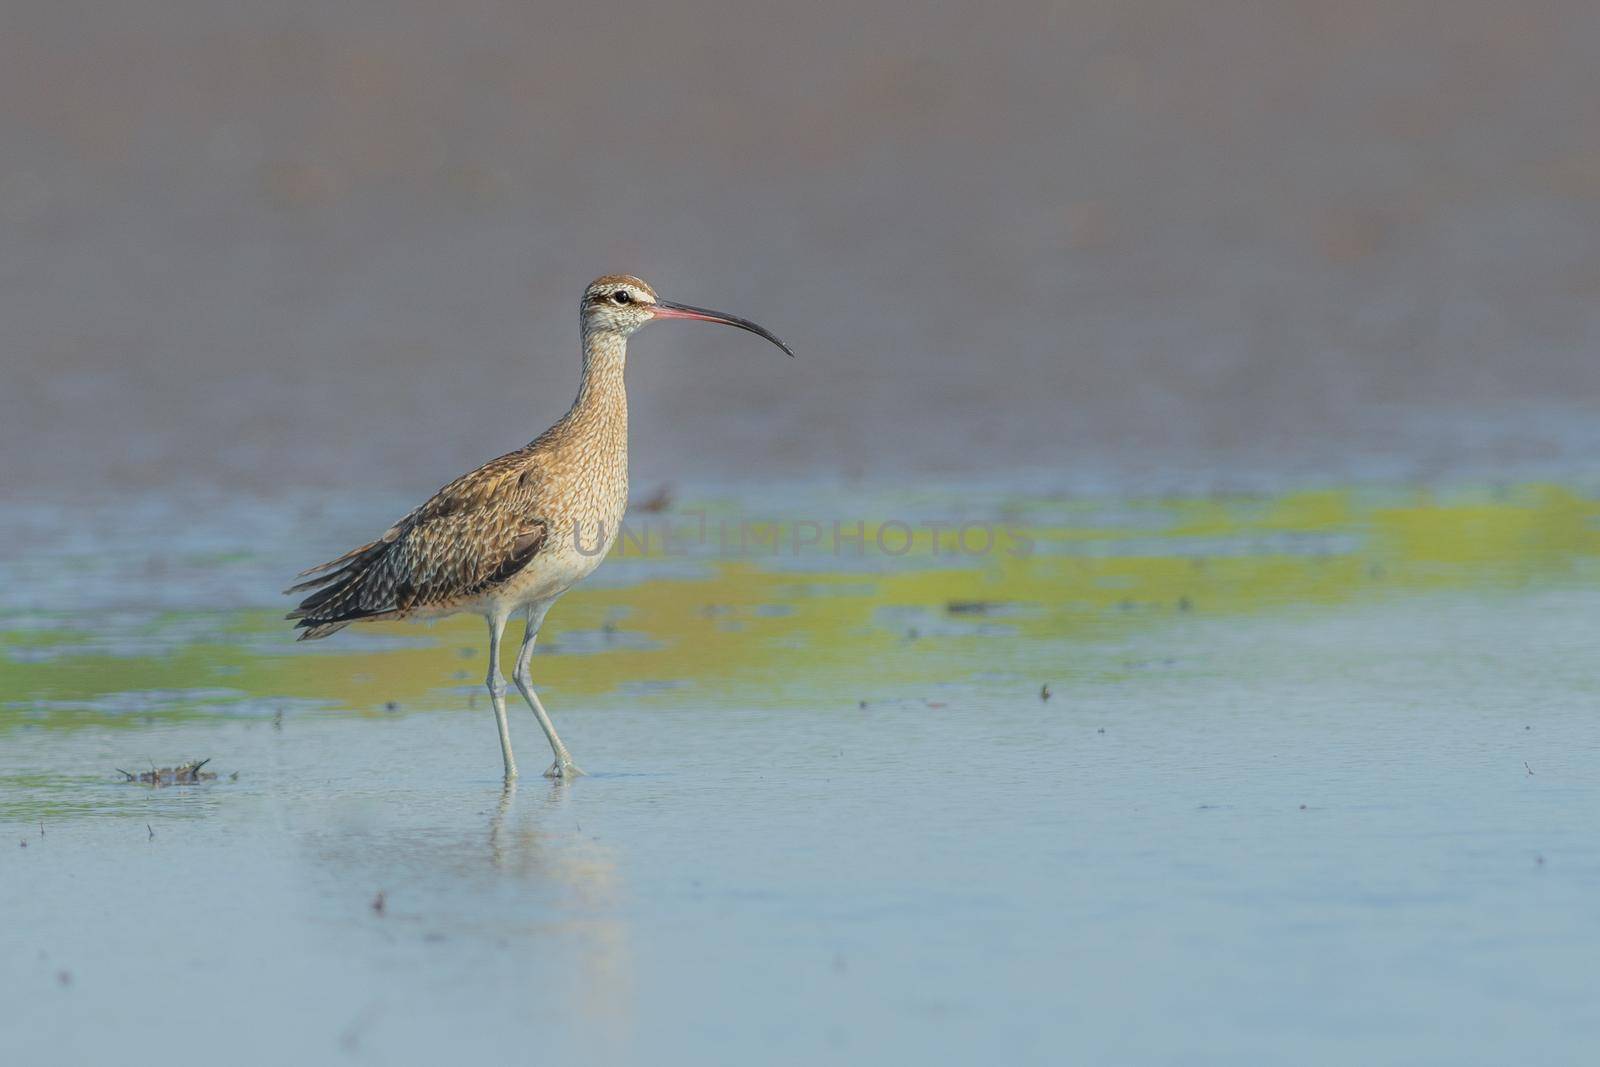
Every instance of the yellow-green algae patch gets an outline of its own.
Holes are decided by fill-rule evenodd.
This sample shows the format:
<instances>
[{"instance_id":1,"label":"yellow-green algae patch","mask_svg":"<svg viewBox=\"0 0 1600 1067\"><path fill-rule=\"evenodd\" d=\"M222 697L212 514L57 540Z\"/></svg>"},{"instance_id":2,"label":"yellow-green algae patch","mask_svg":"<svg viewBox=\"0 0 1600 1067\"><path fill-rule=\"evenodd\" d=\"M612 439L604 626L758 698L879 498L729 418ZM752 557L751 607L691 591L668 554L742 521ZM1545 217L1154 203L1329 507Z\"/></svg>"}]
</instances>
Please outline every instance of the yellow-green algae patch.
<instances>
[{"instance_id":1,"label":"yellow-green algae patch","mask_svg":"<svg viewBox=\"0 0 1600 1067\"><path fill-rule=\"evenodd\" d=\"M1600 501L1559 485L1527 485L1509 489L1453 492L1329 490L1279 496L1104 502L1017 500L1006 503L990 551L963 552L956 532L917 528L889 540L897 555L877 550L885 516L861 523L862 542L833 543L831 536L793 552L791 536L763 531L762 551L730 556L703 552L693 567L572 591L551 615L542 640L554 651L535 659L535 679L558 706L706 702L772 706L834 705L1000 675L1059 680L1075 675L1114 676L1122 667L1104 648L1167 626L1215 624L1247 612L1317 609L1369 598L1594 582L1600 574ZM0 727L137 724L150 715L271 714L276 701L380 714L399 709L466 707L479 700L485 642L481 620L460 617L428 627L393 623L298 646L278 611L262 609L211 617L203 640L183 639L156 654L127 655L86 646L95 619L67 619L50 629L0 628ZM660 540L629 541L611 571L650 570L668 554Z\"/></svg>"}]
</instances>

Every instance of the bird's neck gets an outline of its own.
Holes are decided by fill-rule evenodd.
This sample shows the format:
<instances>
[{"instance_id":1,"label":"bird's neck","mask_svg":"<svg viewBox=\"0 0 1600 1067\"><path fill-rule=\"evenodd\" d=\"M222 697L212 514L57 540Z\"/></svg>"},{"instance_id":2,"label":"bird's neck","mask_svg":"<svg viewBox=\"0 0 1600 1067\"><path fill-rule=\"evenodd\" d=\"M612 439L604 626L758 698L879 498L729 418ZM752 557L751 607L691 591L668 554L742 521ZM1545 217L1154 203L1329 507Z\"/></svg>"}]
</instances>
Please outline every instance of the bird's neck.
<instances>
[{"instance_id":1,"label":"bird's neck","mask_svg":"<svg viewBox=\"0 0 1600 1067\"><path fill-rule=\"evenodd\" d=\"M627 402L624 378L627 339L625 335L609 331L585 332L582 384L565 421L593 427L597 424L621 425L624 435L627 416Z\"/></svg>"}]
</instances>

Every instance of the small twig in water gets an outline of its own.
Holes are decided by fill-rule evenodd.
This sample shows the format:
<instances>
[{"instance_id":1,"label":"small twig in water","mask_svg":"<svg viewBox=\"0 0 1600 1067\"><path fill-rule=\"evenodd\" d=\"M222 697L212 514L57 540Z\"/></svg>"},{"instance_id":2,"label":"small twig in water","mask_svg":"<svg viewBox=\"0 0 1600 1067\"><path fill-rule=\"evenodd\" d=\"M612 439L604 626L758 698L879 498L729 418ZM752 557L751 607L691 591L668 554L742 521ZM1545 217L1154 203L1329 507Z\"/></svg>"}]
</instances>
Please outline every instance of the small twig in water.
<instances>
[{"instance_id":1,"label":"small twig in water","mask_svg":"<svg viewBox=\"0 0 1600 1067\"><path fill-rule=\"evenodd\" d=\"M1534 776L1534 773L1526 760L1524 764L1528 776Z\"/></svg>"},{"instance_id":2,"label":"small twig in water","mask_svg":"<svg viewBox=\"0 0 1600 1067\"><path fill-rule=\"evenodd\" d=\"M123 774L126 782L137 782L157 787L194 784L215 780L218 774L202 770L212 760L209 758L172 767L156 768L153 764L150 771L137 774L116 767L117 772Z\"/></svg>"},{"instance_id":3,"label":"small twig in water","mask_svg":"<svg viewBox=\"0 0 1600 1067\"><path fill-rule=\"evenodd\" d=\"M153 840L154 834L153 829L150 824L147 824L148 839Z\"/></svg>"}]
</instances>

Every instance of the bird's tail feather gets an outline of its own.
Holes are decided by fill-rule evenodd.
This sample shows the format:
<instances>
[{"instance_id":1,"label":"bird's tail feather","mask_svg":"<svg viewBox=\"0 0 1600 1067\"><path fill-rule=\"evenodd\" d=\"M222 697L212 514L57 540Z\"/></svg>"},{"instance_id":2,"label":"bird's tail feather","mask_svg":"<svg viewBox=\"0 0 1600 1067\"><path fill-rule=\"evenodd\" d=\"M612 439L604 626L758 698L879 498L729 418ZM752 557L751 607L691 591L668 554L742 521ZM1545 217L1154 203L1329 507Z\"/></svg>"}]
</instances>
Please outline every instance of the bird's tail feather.
<instances>
[{"instance_id":1,"label":"bird's tail feather","mask_svg":"<svg viewBox=\"0 0 1600 1067\"><path fill-rule=\"evenodd\" d=\"M295 576L298 578L329 571L355 560L362 555L379 546L383 542L375 541L360 546L334 559L306 569ZM313 583L302 583L292 588L299 588Z\"/></svg>"},{"instance_id":2,"label":"bird's tail feather","mask_svg":"<svg viewBox=\"0 0 1600 1067\"><path fill-rule=\"evenodd\" d=\"M299 635L297 640L302 641L321 639L339 631L350 624L346 622L319 624L307 627Z\"/></svg>"},{"instance_id":3,"label":"bird's tail feather","mask_svg":"<svg viewBox=\"0 0 1600 1067\"><path fill-rule=\"evenodd\" d=\"M398 612L390 585L381 573L381 561L390 545L387 541L373 542L307 572L326 571L285 590L289 593L311 591L285 618L297 621L296 628L303 630L299 640L317 639L334 633L355 621L397 616Z\"/></svg>"}]
</instances>

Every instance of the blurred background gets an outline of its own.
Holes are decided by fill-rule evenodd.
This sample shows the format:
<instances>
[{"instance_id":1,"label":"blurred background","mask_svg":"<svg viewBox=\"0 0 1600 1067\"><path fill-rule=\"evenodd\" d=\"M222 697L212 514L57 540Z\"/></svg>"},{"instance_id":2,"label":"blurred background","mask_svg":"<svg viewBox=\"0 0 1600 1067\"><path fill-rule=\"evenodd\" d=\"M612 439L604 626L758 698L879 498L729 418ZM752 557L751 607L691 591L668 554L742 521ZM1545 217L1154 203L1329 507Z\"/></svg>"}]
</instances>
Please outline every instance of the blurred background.
<instances>
[{"instance_id":1,"label":"blurred background","mask_svg":"<svg viewBox=\"0 0 1600 1067\"><path fill-rule=\"evenodd\" d=\"M658 326L633 344L634 484L684 477L931 478L1214 476L1217 471L1286 470L1298 477L1421 476L1580 459L1600 437L1586 428L1600 318L1600 9L1589 3L1193 3L1129 0L1005 4L674 4L69 2L10 2L0 20L0 302L5 313L0 474L8 491L115 485L374 486L423 491L532 437L564 410L577 386L576 297L596 273L638 272L667 296L757 318L800 353L792 365L733 331Z\"/></svg>"}]
</instances>

